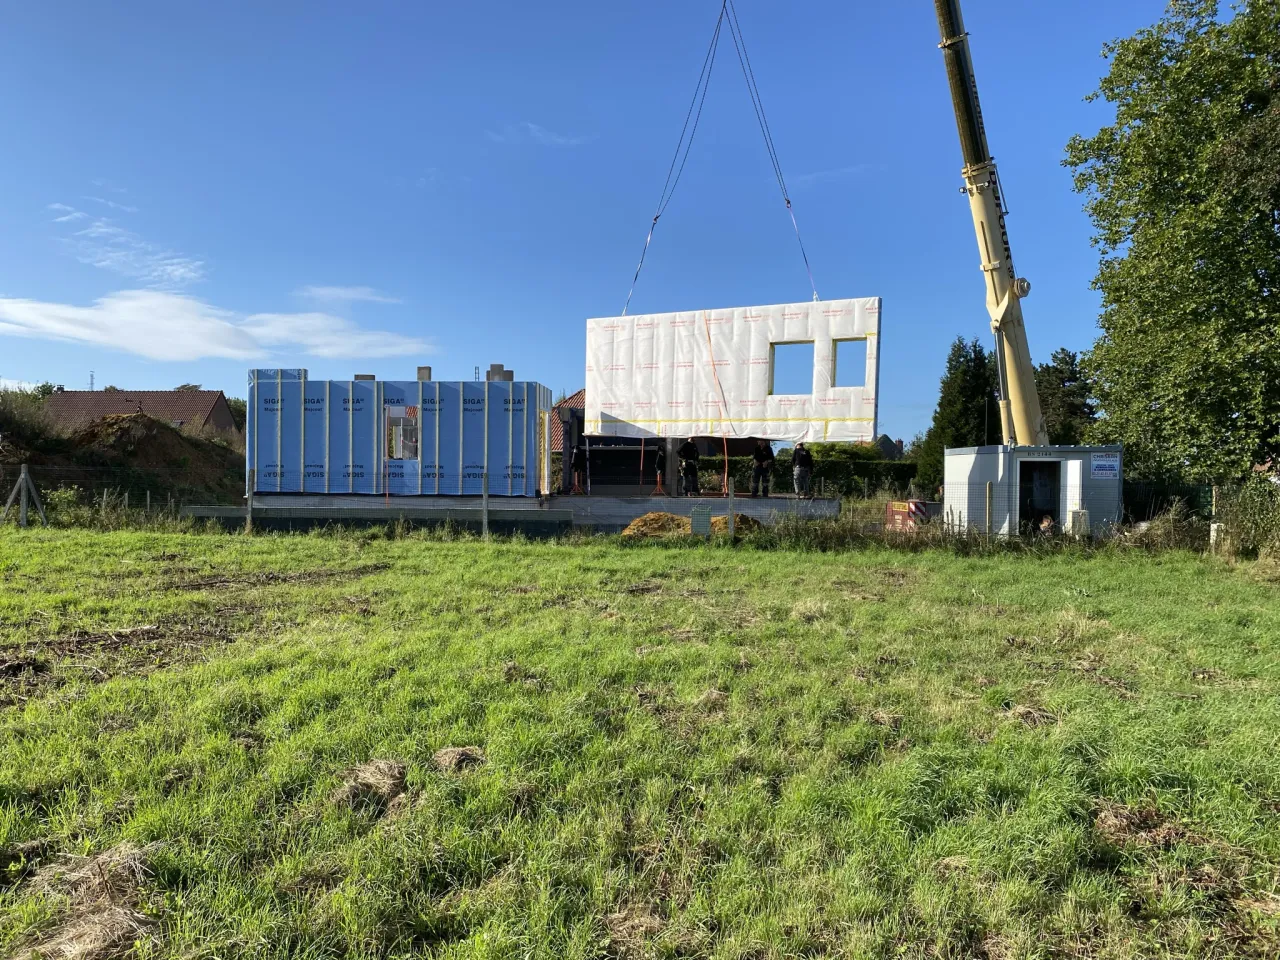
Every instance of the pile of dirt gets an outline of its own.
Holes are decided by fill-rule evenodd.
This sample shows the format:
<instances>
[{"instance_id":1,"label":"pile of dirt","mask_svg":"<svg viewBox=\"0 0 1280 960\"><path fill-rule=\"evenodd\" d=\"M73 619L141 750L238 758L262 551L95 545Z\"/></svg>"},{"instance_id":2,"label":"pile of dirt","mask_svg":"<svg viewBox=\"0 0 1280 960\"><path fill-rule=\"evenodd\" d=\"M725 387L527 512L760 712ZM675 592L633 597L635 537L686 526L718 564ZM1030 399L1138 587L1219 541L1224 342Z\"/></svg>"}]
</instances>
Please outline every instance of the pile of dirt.
<instances>
[{"instance_id":1,"label":"pile of dirt","mask_svg":"<svg viewBox=\"0 0 1280 960\"><path fill-rule=\"evenodd\" d=\"M692 533L691 518L663 512L654 512L643 515L632 522L623 532L622 536L634 538L658 538L688 536ZM755 518L741 514L735 514L735 534L740 535L760 530L762 526ZM711 519L711 528L714 535L724 535L728 533L728 516L718 516Z\"/></svg>"},{"instance_id":2,"label":"pile of dirt","mask_svg":"<svg viewBox=\"0 0 1280 960\"><path fill-rule=\"evenodd\" d=\"M644 538L658 538L678 536L687 536L691 534L691 522L689 518L663 512L653 512L644 515L633 521L623 532L623 537Z\"/></svg>"},{"instance_id":3,"label":"pile of dirt","mask_svg":"<svg viewBox=\"0 0 1280 960\"><path fill-rule=\"evenodd\" d=\"M0 469L7 473L10 467L24 461L30 464L36 483L43 487L75 485L87 490L113 489L121 491L152 492L153 496L171 493L177 498L229 502L243 495L245 456L223 443L185 434L172 426L140 413L107 416L84 426L67 436L49 435L36 447L23 449L10 445L0 449Z\"/></svg>"},{"instance_id":4,"label":"pile of dirt","mask_svg":"<svg viewBox=\"0 0 1280 960\"><path fill-rule=\"evenodd\" d=\"M747 515L735 513L735 535L745 535L760 530L763 525L755 518ZM728 533L728 516L723 517L712 517L711 526L713 534L723 535Z\"/></svg>"},{"instance_id":5,"label":"pile of dirt","mask_svg":"<svg viewBox=\"0 0 1280 960\"><path fill-rule=\"evenodd\" d=\"M330 802L336 805L355 807L371 807L380 813L385 812L404 796L406 788L406 766L396 761L375 759L346 771L340 784L331 795Z\"/></svg>"}]
</instances>

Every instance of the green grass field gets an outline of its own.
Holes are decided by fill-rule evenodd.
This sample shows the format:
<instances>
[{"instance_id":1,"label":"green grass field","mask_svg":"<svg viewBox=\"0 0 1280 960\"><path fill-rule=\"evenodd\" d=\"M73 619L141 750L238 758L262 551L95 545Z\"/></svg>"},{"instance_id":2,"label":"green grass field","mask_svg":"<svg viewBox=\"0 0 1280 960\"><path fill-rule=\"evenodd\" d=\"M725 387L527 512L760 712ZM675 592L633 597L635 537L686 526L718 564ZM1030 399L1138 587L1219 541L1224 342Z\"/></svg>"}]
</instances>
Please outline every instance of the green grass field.
<instances>
[{"instance_id":1,"label":"green grass field","mask_svg":"<svg viewBox=\"0 0 1280 960\"><path fill-rule=\"evenodd\" d=\"M354 536L258 536L0 530L0 954L168 957L1192 957L1280 956L1280 588L1256 570L1180 553L959 557L944 552L812 554L744 549L456 542Z\"/></svg>"}]
</instances>

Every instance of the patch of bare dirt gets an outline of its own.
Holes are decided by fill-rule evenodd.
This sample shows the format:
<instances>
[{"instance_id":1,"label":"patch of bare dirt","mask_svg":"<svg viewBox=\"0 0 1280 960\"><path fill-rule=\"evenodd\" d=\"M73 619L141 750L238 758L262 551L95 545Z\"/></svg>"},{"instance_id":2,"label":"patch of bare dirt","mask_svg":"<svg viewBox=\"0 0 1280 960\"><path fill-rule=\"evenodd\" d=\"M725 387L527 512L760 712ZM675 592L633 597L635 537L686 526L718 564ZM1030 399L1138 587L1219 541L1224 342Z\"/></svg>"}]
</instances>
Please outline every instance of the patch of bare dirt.
<instances>
[{"instance_id":1,"label":"patch of bare dirt","mask_svg":"<svg viewBox=\"0 0 1280 960\"><path fill-rule=\"evenodd\" d=\"M662 590L662 586L661 582L654 580L647 580L632 584L623 589L625 593L633 595L648 595L657 593Z\"/></svg>"},{"instance_id":2,"label":"patch of bare dirt","mask_svg":"<svg viewBox=\"0 0 1280 960\"><path fill-rule=\"evenodd\" d=\"M448 747L437 751L432 758L437 769L447 773L460 772L477 767L486 762L486 757L481 748L474 746L465 746L461 747Z\"/></svg>"},{"instance_id":3,"label":"patch of bare dirt","mask_svg":"<svg viewBox=\"0 0 1280 960\"><path fill-rule=\"evenodd\" d=\"M0 886L13 883L25 877L36 865L48 849L48 842L40 839L12 843L0 848Z\"/></svg>"},{"instance_id":4,"label":"patch of bare dirt","mask_svg":"<svg viewBox=\"0 0 1280 960\"><path fill-rule=\"evenodd\" d=\"M255 587L282 584L297 584L339 579L355 579L389 569L390 563L375 563L344 569L322 569L284 573L270 571L236 574L219 574L182 580L176 580L164 585L161 589L180 590L193 590L216 589L237 586Z\"/></svg>"},{"instance_id":5,"label":"patch of bare dirt","mask_svg":"<svg viewBox=\"0 0 1280 960\"><path fill-rule=\"evenodd\" d=\"M899 732L904 718L901 715L892 713L881 709L877 709L871 713L869 719L874 724L886 728L895 734Z\"/></svg>"},{"instance_id":6,"label":"patch of bare dirt","mask_svg":"<svg viewBox=\"0 0 1280 960\"><path fill-rule=\"evenodd\" d=\"M895 568L884 568L876 571L876 575L882 583L894 587L904 587L913 583L919 579L918 571Z\"/></svg>"},{"instance_id":7,"label":"patch of bare dirt","mask_svg":"<svg viewBox=\"0 0 1280 960\"><path fill-rule=\"evenodd\" d=\"M547 689L550 685L535 673L516 661L512 660L504 662L501 669L503 678L507 683L520 684L531 689L538 690Z\"/></svg>"},{"instance_id":8,"label":"patch of bare dirt","mask_svg":"<svg viewBox=\"0 0 1280 960\"><path fill-rule=\"evenodd\" d=\"M148 862L149 849L123 844L93 857L71 858L41 869L33 881L65 904L60 921L40 933L38 940L14 954L14 960L99 960L124 954L139 940L145 937L153 921L144 912L144 884L150 873Z\"/></svg>"},{"instance_id":9,"label":"patch of bare dirt","mask_svg":"<svg viewBox=\"0 0 1280 960\"><path fill-rule=\"evenodd\" d=\"M817 598L810 598L797 602L792 608L790 617L803 623L813 623L826 618L829 611L829 605L824 601Z\"/></svg>"},{"instance_id":10,"label":"patch of bare dirt","mask_svg":"<svg viewBox=\"0 0 1280 960\"><path fill-rule=\"evenodd\" d=\"M1097 806L1094 817L1094 829L1105 841L1115 846L1136 845L1160 849L1167 849L1190 835L1182 827L1169 821L1154 806L1132 807L1124 804L1104 801Z\"/></svg>"},{"instance_id":11,"label":"patch of bare dirt","mask_svg":"<svg viewBox=\"0 0 1280 960\"><path fill-rule=\"evenodd\" d=\"M1059 721L1057 716L1042 708L1028 704L1012 704L1007 709L1008 715L1030 727L1036 727L1055 724Z\"/></svg>"},{"instance_id":12,"label":"patch of bare dirt","mask_svg":"<svg viewBox=\"0 0 1280 960\"><path fill-rule=\"evenodd\" d=\"M375 759L352 768L344 773L342 782L330 796L330 802L335 805L369 809L380 815L388 812L392 805L404 795L406 788L405 781L407 771L405 765L396 761Z\"/></svg>"},{"instance_id":13,"label":"patch of bare dirt","mask_svg":"<svg viewBox=\"0 0 1280 960\"><path fill-rule=\"evenodd\" d=\"M99 683L121 674L143 675L176 664L197 660L207 647L229 643L233 638L226 619L226 613L240 611L220 610L211 615L182 616L161 620L156 623L91 631L77 630L51 639L34 641L0 651L0 707L19 704L64 684L75 676Z\"/></svg>"},{"instance_id":14,"label":"patch of bare dirt","mask_svg":"<svg viewBox=\"0 0 1280 960\"><path fill-rule=\"evenodd\" d=\"M715 710L724 709L729 700L729 696L726 692L713 688L707 690L699 696L696 702L697 706L705 710Z\"/></svg>"},{"instance_id":15,"label":"patch of bare dirt","mask_svg":"<svg viewBox=\"0 0 1280 960\"><path fill-rule=\"evenodd\" d=\"M666 924L648 905L630 905L603 918L612 956L628 960L644 955L648 941L662 932Z\"/></svg>"}]
</instances>

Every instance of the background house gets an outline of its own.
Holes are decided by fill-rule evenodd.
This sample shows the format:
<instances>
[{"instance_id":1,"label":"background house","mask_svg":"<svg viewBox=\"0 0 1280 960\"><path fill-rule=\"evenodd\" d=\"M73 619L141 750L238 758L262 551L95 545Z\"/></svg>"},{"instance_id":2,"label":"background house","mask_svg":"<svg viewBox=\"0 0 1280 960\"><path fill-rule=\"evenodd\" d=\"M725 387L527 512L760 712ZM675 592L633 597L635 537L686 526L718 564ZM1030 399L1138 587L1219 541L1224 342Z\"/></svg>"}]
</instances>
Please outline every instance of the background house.
<instances>
[{"instance_id":1,"label":"background house","mask_svg":"<svg viewBox=\"0 0 1280 960\"><path fill-rule=\"evenodd\" d=\"M75 428L109 415L141 413L176 427L209 428L232 432L238 428L223 391L205 390L133 391L129 390L70 391L58 389L46 398L44 407L48 415L61 426Z\"/></svg>"}]
</instances>

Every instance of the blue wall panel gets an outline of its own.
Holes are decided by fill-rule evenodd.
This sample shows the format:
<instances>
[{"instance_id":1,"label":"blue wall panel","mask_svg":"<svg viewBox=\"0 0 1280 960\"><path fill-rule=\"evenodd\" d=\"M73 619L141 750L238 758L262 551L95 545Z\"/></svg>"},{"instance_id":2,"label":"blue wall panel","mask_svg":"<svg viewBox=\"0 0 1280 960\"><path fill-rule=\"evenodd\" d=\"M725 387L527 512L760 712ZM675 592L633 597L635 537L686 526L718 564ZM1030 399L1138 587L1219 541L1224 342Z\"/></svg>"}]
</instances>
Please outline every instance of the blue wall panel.
<instances>
[{"instance_id":1,"label":"blue wall panel","mask_svg":"<svg viewBox=\"0 0 1280 960\"><path fill-rule=\"evenodd\" d=\"M507 382L492 382L487 384L488 390L486 409L487 443L486 463L490 473L489 490L492 495L508 495L518 491L510 490L510 479L507 463L512 427L511 406L512 384Z\"/></svg>"},{"instance_id":2,"label":"blue wall panel","mask_svg":"<svg viewBox=\"0 0 1280 960\"><path fill-rule=\"evenodd\" d=\"M551 404L550 391L538 384L521 382L307 381L303 370L256 370L250 372L246 467L254 472L257 492L393 495L480 495L487 470L491 496L531 496L537 494L539 423Z\"/></svg>"},{"instance_id":3,"label":"blue wall panel","mask_svg":"<svg viewBox=\"0 0 1280 960\"><path fill-rule=\"evenodd\" d=\"M462 411L461 394L462 384L441 382L439 386L439 457L441 477L440 494L456 495L462 493L461 460L461 425Z\"/></svg>"},{"instance_id":4,"label":"blue wall panel","mask_svg":"<svg viewBox=\"0 0 1280 960\"><path fill-rule=\"evenodd\" d=\"M436 494L440 492L440 474L438 454L438 425L439 407L437 396L441 385L437 382L424 382L422 386L422 399L420 415L420 454L422 482L422 494Z\"/></svg>"},{"instance_id":5,"label":"blue wall panel","mask_svg":"<svg viewBox=\"0 0 1280 960\"><path fill-rule=\"evenodd\" d=\"M303 475L301 489L306 492L322 493L327 491L326 481L328 468L327 382L322 381L304 383L304 402L301 417L303 445Z\"/></svg>"},{"instance_id":6,"label":"blue wall panel","mask_svg":"<svg viewBox=\"0 0 1280 960\"><path fill-rule=\"evenodd\" d=\"M376 402L377 384L371 381L352 381L350 385L351 435L350 471L352 493L374 494L379 492L378 474L380 470L379 429L380 411Z\"/></svg>"},{"instance_id":7,"label":"blue wall panel","mask_svg":"<svg viewBox=\"0 0 1280 960\"><path fill-rule=\"evenodd\" d=\"M463 382L462 387L462 448L461 452L462 490L463 495L478 495L482 493L483 475L486 468L486 451L485 382Z\"/></svg>"},{"instance_id":8,"label":"blue wall panel","mask_svg":"<svg viewBox=\"0 0 1280 960\"><path fill-rule=\"evenodd\" d=\"M280 490L281 481L281 465L279 453L280 435L280 381L261 381L257 384L256 403L251 413L255 419L256 489L266 491Z\"/></svg>"},{"instance_id":9,"label":"blue wall panel","mask_svg":"<svg viewBox=\"0 0 1280 960\"><path fill-rule=\"evenodd\" d=\"M279 459L280 465L277 489L283 492L300 492L302 488L302 400L304 384L298 381L282 382L278 383L279 401Z\"/></svg>"}]
</instances>

